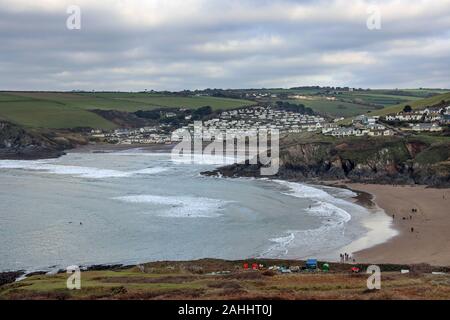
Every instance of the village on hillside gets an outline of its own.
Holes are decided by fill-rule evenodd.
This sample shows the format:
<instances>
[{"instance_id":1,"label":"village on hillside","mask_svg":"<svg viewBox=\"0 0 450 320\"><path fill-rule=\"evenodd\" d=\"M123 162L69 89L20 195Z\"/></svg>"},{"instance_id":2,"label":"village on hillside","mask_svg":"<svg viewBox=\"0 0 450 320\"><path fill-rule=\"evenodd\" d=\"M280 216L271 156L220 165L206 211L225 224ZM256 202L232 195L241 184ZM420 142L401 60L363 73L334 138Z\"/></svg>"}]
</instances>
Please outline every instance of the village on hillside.
<instances>
[{"instance_id":1,"label":"village on hillside","mask_svg":"<svg viewBox=\"0 0 450 320\"><path fill-rule=\"evenodd\" d=\"M255 134L261 130L271 130L276 129L281 133L289 133L312 132L335 137L364 136L392 136L402 134L406 132L441 132L445 126L450 125L450 106L435 108L426 108L422 110L410 110L406 108L399 113L382 116L361 115L353 118L351 124L345 123L342 118L328 118L315 114L304 114L294 111L284 110L270 106L256 106L224 111L211 119L207 119L202 122L202 138L207 141L225 138L225 133L234 136ZM184 132L190 132L193 136L195 126L190 116L186 116L185 120L190 122L177 128L164 123L149 127L126 129L118 129L107 131L97 129L91 131L90 136L95 139L101 139L110 143L125 144L167 144L182 141ZM163 117L176 117L174 112L166 112Z\"/></svg>"}]
</instances>

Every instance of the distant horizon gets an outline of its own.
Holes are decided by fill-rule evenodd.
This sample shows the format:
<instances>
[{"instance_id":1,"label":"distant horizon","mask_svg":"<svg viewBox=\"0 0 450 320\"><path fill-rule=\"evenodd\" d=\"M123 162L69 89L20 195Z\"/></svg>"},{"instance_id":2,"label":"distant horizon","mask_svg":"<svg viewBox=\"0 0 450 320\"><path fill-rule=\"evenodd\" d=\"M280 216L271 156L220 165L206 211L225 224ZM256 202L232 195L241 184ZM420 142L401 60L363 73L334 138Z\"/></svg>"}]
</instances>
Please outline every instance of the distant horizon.
<instances>
[{"instance_id":1,"label":"distant horizon","mask_svg":"<svg viewBox=\"0 0 450 320\"><path fill-rule=\"evenodd\" d=\"M342 89L347 88L359 90L392 90L396 91L407 90L439 90L443 91L450 90L450 88L428 87L396 87L388 88L390 87L377 88L371 87L367 88L363 88L347 86L324 86L306 85L304 86L285 87L247 88L215 88L193 89L169 90L162 89L162 90L149 89L137 90L98 90L94 89L90 90L80 90L76 89L68 90L55 90L51 89L47 90L34 90L32 89L28 90L0 89L0 92L6 93L9 92L43 92L66 93L91 93L95 92L114 93L141 93L162 92L179 93L187 91L191 92L211 90L218 90L227 91L240 90L244 91L259 90L292 90L304 88L323 88Z\"/></svg>"}]
</instances>

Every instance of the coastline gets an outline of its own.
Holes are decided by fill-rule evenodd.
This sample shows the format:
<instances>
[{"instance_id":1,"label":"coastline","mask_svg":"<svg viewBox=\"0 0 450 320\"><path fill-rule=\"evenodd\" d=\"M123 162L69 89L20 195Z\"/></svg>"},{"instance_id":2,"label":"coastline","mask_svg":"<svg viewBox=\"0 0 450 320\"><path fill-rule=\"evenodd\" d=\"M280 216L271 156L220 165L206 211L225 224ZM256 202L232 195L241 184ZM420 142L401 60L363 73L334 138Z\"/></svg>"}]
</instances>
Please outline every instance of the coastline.
<instances>
[{"instance_id":1,"label":"coastline","mask_svg":"<svg viewBox=\"0 0 450 320\"><path fill-rule=\"evenodd\" d=\"M450 265L450 217L448 208L450 204L450 189L442 189L428 188L424 186L400 186L368 184L341 182L330 183L326 185L337 187L344 187L356 191L371 194L373 203L380 208L392 219L391 226L399 233L385 242L368 248L357 251L353 254L357 263L379 263L412 264L426 263L432 265ZM417 212L412 212L412 209L417 209Z\"/></svg>"},{"instance_id":2,"label":"coastline","mask_svg":"<svg viewBox=\"0 0 450 320\"><path fill-rule=\"evenodd\" d=\"M290 181L301 183L321 185L338 188L345 188L355 192L357 196L353 198L355 203L372 210L384 211L388 218L395 214L392 226L399 234L391 238L373 245L373 239L368 239L371 244L363 249L359 248L356 252L348 251L356 259L356 263L410 264L426 263L437 266L450 266L450 234L446 234L450 227L450 215L445 214L450 201L450 189L436 189L423 186L400 186L352 183L340 180L334 181ZM83 146L68 150L68 153L75 152L96 152L100 153L114 151L122 151L130 149L142 149L151 152L165 151L169 152L173 145L112 145L96 144ZM411 208L418 208L417 218L403 220L411 215ZM370 228L365 238L370 237L370 231L381 232ZM414 233L410 232L410 227L414 227ZM352 247L351 243L348 247Z\"/></svg>"},{"instance_id":3,"label":"coastline","mask_svg":"<svg viewBox=\"0 0 450 320\"><path fill-rule=\"evenodd\" d=\"M174 143L168 144L116 144L98 143L96 144L91 144L79 146L73 149L66 150L67 153L102 153L124 151L134 149L139 149L151 152L170 152L173 148L175 144Z\"/></svg>"}]
</instances>

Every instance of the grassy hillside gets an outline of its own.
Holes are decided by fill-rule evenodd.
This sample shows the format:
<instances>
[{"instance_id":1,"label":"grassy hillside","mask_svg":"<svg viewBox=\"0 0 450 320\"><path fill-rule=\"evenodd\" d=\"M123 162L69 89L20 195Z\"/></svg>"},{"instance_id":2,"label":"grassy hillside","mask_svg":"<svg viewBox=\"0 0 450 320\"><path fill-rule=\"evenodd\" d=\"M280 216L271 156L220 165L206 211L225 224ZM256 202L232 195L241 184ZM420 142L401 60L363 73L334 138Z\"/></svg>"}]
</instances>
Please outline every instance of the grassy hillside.
<instances>
[{"instance_id":1,"label":"grassy hillside","mask_svg":"<svg viewBox=\"0 0 450 320\"><path fill-rule=\"evenodd\" d=\"M370 111L374 110L374 108L366 105L358 104L349 102L337 101L331 101L323 99L310 100L302 99L288 99L287 102L299 104L303 104L308 107L321 114L325 114L334 117L349 117L353 116Z\"/></svg>"},{"instance_id":2,"label":"grassy hillside","mask_svg":"<svg viewBox=\"0 0 450 320\"><path fill-rule=\"evenodd\" d=\"M386 94L382 92L372 92L364 93L354 92L352 93L344 93L338 96L342 99L347 99L355 103L376 105L379 106L387 106L421 99L422 98L410 95L400 95Z\"/></svg>"},{"instance_id":3,"label":"grassy hillside","mask_svg":"<svg viewBox=\"0 0 450 320\"><path fill-rule=\"evenodd\" d=\"M208 105L215 109L228 109L254 104L250 101L223 98L205 97L188 97L166 96L142 93L73 93L51 92L1 92L0 97L0 118L18 124L31 127L58 128L90 127L108 129L115 127L114 124L89 111L94 109L113 110L132 112L139 110L146 110L164 107L175 107L196 108Z\"/></svg>"},{"instance_id":4,"label":"grassy hillside","mask_svg":"<svg viewBox=\"0 0 450 320\"><path fill-rule=\"evenodd\" d=\"M385 107L393 105L399 105L416 101L426 98L441 94L443 90L427 89L420 89L392 90L386 89L346 91L338 89L320 88L322 89L309 89L272 90L267 90L267 93L279 95L274 98L262 98L261 100L267 102L281 100L296 104L303 104L322 114L334 117L350 117L371 112L376 112ZM327 98L334 97L334 101ZM295 99L295 95L301 96Z\"/></svg>"},{"instance_id":5,"label":"grassy hillside","mask_svg":"<svg viewBox=\"0 0 450 320\"><path fill-rule=\"evenodd\" d=\"M223 98L219 98L203 96L197 97L166 96L158 94L136 93L124 93L105 92L95 93L72 93L50 92L13 92L15 93L7 93L17 99L17 98L38 100L42 102L52 102L57 104L89 110L96 109L125 111L132 112L139 110L146 110L164 107L174 107L197 108L208 105L215 109L224 109L235 108L254 104L252 101Z\"/></svg>"},{"instance_id":6,"label":"grassy hillside","mask_svg":"<svg viewBox=\"0 0 450 320\"><path fill-rule=\"evenodd\" d=\"M81 109L69 106L62 103L23 97L9 96L1 93L0 98L0 119L6 120L17 124L29 127L36 127L56 129L61 128L90 127L108 129L115 128L114 124L91 112Z\"/></svg>"},{"instance_id":7,"label":"grassy hillside","mask_svg":"<svg viewBox=\"0 0 450 320\"><path fill-rule=\"evenodd\" d=\"M155 262L136 267L108 270L81 272L81 290L70 290L66 289L67 273L62 273L55 275L35 275L21 281L0 286L0 299L223 299L364 299L450 299L449 275L432 275L431 270L446 270L442 268L413 266L380 265L383 275L382 290L371 291L367 289L366 265L358 265L362 272L354 275L350 270L353 265L347 264L331 264L331 272L322 272L318 270L314 272L303 271L298 273L284 274L268 270L246 271L242 268L243 261L229 261L206 259L204 260L185 262ZM305 263L301 261L272 260L259 260L255 262L267 265L301 266ZM410 274L401 274L400 269L412 269ZM227 274L218 274L219 271L227 271Z\"/></svg>"},{"instance_id":8,"label":"grassy hillside","mask_svg":"<svg viewBox=\"0 0 450 320\"><path fill-rule=\"evenodd\" d=\"M379 115L381 116L389 114L396 113L402 111L405 105L410 105L414 109L421 109L440 103L441 101L445 101L450 103L450 92L445 93L437 95L427 98L403 103L398 105L390 106L380 110L373 112L372 115Z\"/></svg>"},{"instance_id":9,"label":"grassy hillside","mask_svg":"<svg viewBox=\"0 0 450 320\"><path fill-rule=\"evenodd\" d=\"M215 109L227 109L253 105L257 102L242 99L220 98L208 96L178 96L170 94L165 95L157 93L95 92L72 93L58 92L0 92L0 119L31 127L58 128L90 127L108 129L112 128L116 125L89 111L94 109L123 111L130 112L168 107L185 108L197 108L208 105ZM349 92L345 91L337 91L330 94L317 89L295 89L291 90L283 89L267 89L267 93L283 94L285 98L276 97L272 98L258 99L258 102L276 102L282 100L298 104L303 104L317 112L335 117L352 117L356 115L368 113L375 115L383 115L400 111L407 103L416 109L435 104L443 100L450 101L450 93L440 94L442 90L422 89L400 90L369 90ZM287 99L292 94L306 95L309 99ZM326 100L324 95L337 97L335 101Z\"/></svg>"},{"instance_id":10,"label":"grassy hillside","mask_svg":"<svg viewBox=\"0 0 450 320\"><path fill-rule=\"evenodd\" d=\"M221 109L231 109L255 104L253 101L225 98L219 98L207 96L192 96L188 97L176 96L167 96L159 94L137 93L84 93L83 96L87 98L110 101L115 105L121 105L116 107L116 110L129 111L146 110L164 107L182 107L192 109L210 105L214 110ZM107 109L108 107L101 106L95 108L103 109ZM92 107L86 107L84 108L92 109Z\"/></svg>"}]
</instances>

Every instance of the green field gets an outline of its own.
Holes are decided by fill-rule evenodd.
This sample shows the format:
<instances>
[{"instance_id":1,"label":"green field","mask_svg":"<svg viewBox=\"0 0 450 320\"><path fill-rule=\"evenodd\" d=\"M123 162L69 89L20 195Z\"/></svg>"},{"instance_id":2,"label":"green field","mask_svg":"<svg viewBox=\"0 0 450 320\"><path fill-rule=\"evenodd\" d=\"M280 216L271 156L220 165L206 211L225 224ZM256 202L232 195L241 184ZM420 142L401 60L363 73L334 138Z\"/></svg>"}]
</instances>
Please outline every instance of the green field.
<instances>
[{"instance_id":1,"label":"green field","mask_svg":"<svg viewBox=\"0 0 450 320\"><path fill-rule=\"evenodd\" d=\"M260 93L283 94L284 98L279 97L260 99L256 102L247 100L204 96L184 96L172 94L150 93L98 92L0 92L0 118L17 124L31 127L54 128L64 128L87 127L107 129L115 128L114 124L89 111L96 109L134 112L138 110L146 110L169 107L192 109L210 105L214 110L236 108L253 105L261 102L272 103L281 100L297 104L301 103L319 113L333 117L344 117L349 118L361 114L384 115L401 111L407 103L415 109L421 108L438 103L442 100L450 101L450 93L440 89L367 90L350 92L346 91L339 91L334 94L325 94L323 89L306 88L308 89L261 89ZM287 99L288 95L307 95L312 99ZM326 100L325 96L332 96L337 97L335 101Z\"/></svg>"},{"instance_id":2,"label":"green field","mask_svg":"<svg viewBox=\"0 0 450 320\"><path fill-rule=\"evenodd\" d=\"M366 105L340 101L331 101L323 99L312 100L300 99L288 99L287 102L299 104L303 104L308 107L321 114L325 114L334 117L349 117L365 113L374 110L374 108Z\"/></svg>"},{"instance_id":3,"label":"green field","mask_svg":"<svg viewBox=\"0 0 450 320\"><path fill-rule=\"evenodd\" d=\"M416 101L438 95L445 91L438 89L407 89L403 90L392 89L360 90L352 91L336 90L328 88L302 88L298 89L270 89L262 90L263 93L277 94L276 98L269 97L258 99L264 102L275 102L279 100L285 101L296 104L303 104L308 107L319 113L333 117L350 117L371 112L376 112L385 107L395 105L399 105ZM298 98L300 99L291 98L292 95L306 96L308 99ZM327 100L326 97L334 97L336 101Z\"/></svg>"},{"instance_id":4,"label":"green field","mask_svg":"<svg viewBox=\"0 0 450 320\"><path fill-rule=\"evenodd\" d=\"M441 101L445 101L450 103L450 92L447 93L436 95L429 98L421 99L404 103L398 105L390 106L372 113L375 115L379 115L381 116L389 114L396 113L402 111L405 105L410 105L413 110L418 109L422 109L440 103Z\"/></svg>"},{"instance_id":5,"label":"green field","mask_svg":"<svg viewBox=\"0 0 450 320\"><path fill-rule=\"evenodd\" d=\"M421 99L420 97L412 96L391 95L387 94L379 93L361 93L358 92L354 93L344 93L337 96L337 98L343 99L352 102L360 104L370 104L378 106L385 106L397 104Z\"/></svg>"},{"instance_id":6,"label":"green field","mask_svg":"<svg viewBox=\"0 0 450 320\"><path fill-rule=\"evenodd\" d=\"M314 100L304 99L289 99L288 102L295 103L301 103L317 112L335 117L352 117L357 115L370 113L372 115L384 115L401 111L405 105L410 105L414 109L421 109L438 103L443 100L450 101L450 93L443 90L423 89L409 89L405 90L375 90L347 92L343 92L333 95L336 99L335 101L326 100L323 96L310 96Z\"/></svg>"},{"instance_id":7,"label":"green field","mask_svg":"<svg viewBox=\"0 0 450 320\"><path fill-rule=\"evenodd\" d=\"M107 129L114 128L114 124L89 111L94 109L113 110L132 112L139 110L146 110L165 107L190 108L198 108L204 106L210 106L214 109L230 109L254 104L252 101L210 97L193 97L165 96L156 94L138 93L73 93L51 92L1 92L0 97L0 118L17 124L31 127L54 128L64 128L87 127Z\"/></svg>"},{"instance_id":8,"label":"green field","mask_svg":"<svg viewBox=\"0 0 450 320\"><path fill-rule=\"evenodd\" d=\"M91 127L95 128L110 129L115 127L115 125L92 112L49 101L44 101L29 99L30 100L5 101L4 97L0 95L0 118L17 124L30 127L55 128Z\"/></svg>"}]
</instances>

